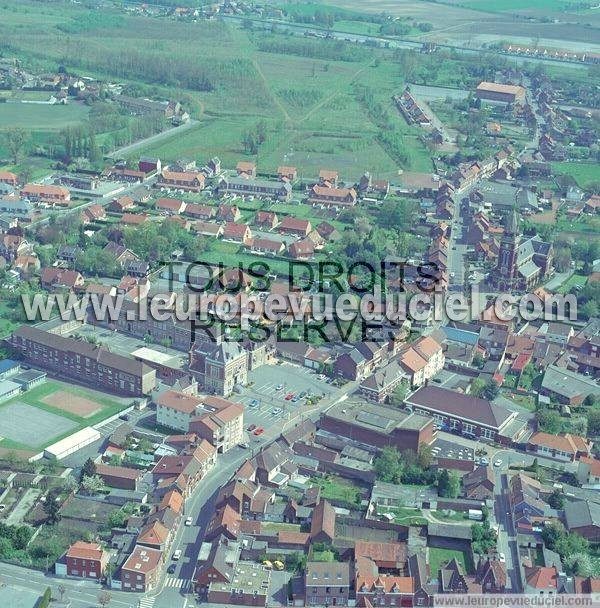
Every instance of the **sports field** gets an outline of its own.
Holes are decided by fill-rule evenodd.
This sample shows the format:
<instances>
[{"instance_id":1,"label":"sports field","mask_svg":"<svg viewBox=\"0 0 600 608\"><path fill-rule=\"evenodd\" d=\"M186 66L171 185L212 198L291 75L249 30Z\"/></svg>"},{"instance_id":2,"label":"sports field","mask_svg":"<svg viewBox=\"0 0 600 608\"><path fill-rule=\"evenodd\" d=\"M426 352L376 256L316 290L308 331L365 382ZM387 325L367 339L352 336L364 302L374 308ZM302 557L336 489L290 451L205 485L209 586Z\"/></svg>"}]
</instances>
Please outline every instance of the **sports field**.
<instances>
[{"instance_id":1,"label":"sports field","mask_svg":"<svg viewBox=\"0 0 600 608\"><path fill-rule=\"evenodd\" d=\"M109 397L105 394L53 380L49 380L43 384L0 405L0 448L39 450L87 426L92 426L118 413L130 404L130 400Z\"/></svg>"}]
</instances>

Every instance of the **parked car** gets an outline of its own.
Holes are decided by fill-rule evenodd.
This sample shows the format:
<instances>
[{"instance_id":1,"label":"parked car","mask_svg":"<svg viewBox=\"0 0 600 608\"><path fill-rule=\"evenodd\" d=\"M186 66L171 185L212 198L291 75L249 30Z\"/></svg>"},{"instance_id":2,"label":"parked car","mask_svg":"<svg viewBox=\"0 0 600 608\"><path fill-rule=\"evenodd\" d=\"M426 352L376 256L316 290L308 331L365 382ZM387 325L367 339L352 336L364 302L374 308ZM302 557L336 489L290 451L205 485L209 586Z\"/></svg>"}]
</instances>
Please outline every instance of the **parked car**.
<instances>
[{"instance_id":1,"label":"parked car","mask_svg":"<svg viewBox=\"0 0 600 608\"><path fill-rule=\"evenodd\" d=\"M301 397L298 395L294 395L294 397L290 400L294 403L298 402L299 401Z\"/></svg>"},{"instance_id":2,"label":"parked car","mask_svg":"<svg viewBox=\"0 0 600 608\"><path fill-rule=\"evenodd\" d=\"M282 390L283 388L283 384L277 384L275 388L276 391Z\"/></svg>"},{"instance_id":3,"label":"parked car","mask_svg":"<svg viewBox=\"0 0 600 608\"><path fill-rule=\"evenodd\" d=\"M307 396L307 392L306 391L302 391L299 395L299 398L303 398Z\"/></svg>"},{"instance_id":4,"label":"parked car","mask_svg":"<svg viewBox=\"0 0 600 608\"><path fill-rule=\"evenodd\" d=\"M260 427L259 427L256 429L255 430L253 434L256 436L259 436L263 434L264 432L264 428Z\"/></svg>"},{"instance_id":5,"label":"parked car","mask_svg":"<svg viewBox=\"0 0 600 608\"><path fill-rule=\"evenodd\" d=\"M254 431L257 428L255 424L252 424L247 427L247 431L250 432Z\"/></svg>"},{"instance_id":6,"label":"parked car","mask_svg":"<svg viewBox=\"0 0 600 608\"><path fill-rule=\"evenodd\" d=\"M176 561L180 559L182 554L182 550L181 549L177 549L173 554L172 559L174 561Z\"/></svg>"},{"instance_id":7,"label":"parked car","mask_svg":"<svg viewBox=\"0 0 600 608\"><path fill-rule=\"evenodd\" d=\"M167 573L172 574L174 574L176 570L176 564L173 563L169 565L169 566L167 569Z\"/></svg>"},{"instance_id":8,"label":"parked car","mask_svg":"<svg viewBox=\"0 0 600 608\"><path fill-rule=\"evenodd\" d=\"M253 399L249 402L248 406L251 408L257 407L259 405L259 401L257 399Z\"/></svg>"},{"instance_id":9,"label":"parked car","mask_svg":"<svg viewBox=\"0 0 600 608\"><path fill-rule=\"evenodd\" d=\"M294 393L290 392L285 396L285 400L289 401L293 399L294 395Z\"/></svg>"},{"instance_id":10,"label":"parked car","mask_svg":"<svg viewBox=\"0 0 600 608\"><path fill-rule=\"evenodd\" d=\"M193 518L192 517L188 517L185 521L185 525L187 526L191 526L193 522Z\"/></svg>"}]
</instances>

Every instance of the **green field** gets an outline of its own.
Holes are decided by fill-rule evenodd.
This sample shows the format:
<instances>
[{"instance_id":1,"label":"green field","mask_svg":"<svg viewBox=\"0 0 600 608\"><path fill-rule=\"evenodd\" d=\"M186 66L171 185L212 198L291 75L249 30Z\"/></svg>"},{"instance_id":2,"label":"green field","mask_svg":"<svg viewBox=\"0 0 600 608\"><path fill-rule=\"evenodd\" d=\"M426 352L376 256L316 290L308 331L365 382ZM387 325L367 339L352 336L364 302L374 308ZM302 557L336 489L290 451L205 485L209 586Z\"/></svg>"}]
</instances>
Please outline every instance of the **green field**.
<instances>
[{"instance_id":1,"label":"green field","mask_svg":"<svg viewBox=\"0 0 600 608\"><path fill-rule=\"evenodd\" d=\"M600 182L600 163L591 163L559 162L554 162L552 165L553 171L559 174L566 175L573 178L580 188L586 188L593 183L597 183Z\"/></svg>"},{"instance_id":2,"label":"green field","mask_svg":"<svg viewBox=\"0 0 600 608\"><path fill-rule=\"evenodd\" d=\"M87 119L89 108L81 104L58 105L52 105L20 103L0 103L0 130L10 127L19 127L30 130L45 131L53 131L80 124Z\"/></svg>"},{"instance_id":3,"label":"green field","mask_svg":"<svg viewBox=\"0 0 600 608\"><path fill-rule=\"evenodd\" d=\"M521 12L534 10L547 11L560 11L568 8L574 4L568 0L498 0L494 2L489 2L489 0L465 0L458 3L462 7L490 12Z\"/></svg>"}]
</instances>

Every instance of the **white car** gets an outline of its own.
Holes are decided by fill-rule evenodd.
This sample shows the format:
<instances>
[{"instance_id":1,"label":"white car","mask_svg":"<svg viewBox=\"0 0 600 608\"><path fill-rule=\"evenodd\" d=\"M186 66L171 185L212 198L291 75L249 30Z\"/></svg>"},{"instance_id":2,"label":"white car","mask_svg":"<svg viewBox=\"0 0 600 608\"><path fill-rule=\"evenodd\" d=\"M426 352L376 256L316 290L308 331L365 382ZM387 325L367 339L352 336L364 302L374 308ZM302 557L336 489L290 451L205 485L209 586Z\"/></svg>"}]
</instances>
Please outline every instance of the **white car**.
<instances>
[{"instance_id":1,"label":"white car","mask_svg":"<svg viewBox=\"0 0 600 608\"><path fill-rule=\"evenodd\" d=\"M192 517L188 517L185 521L185 525L187 526L191 526L193 522L193 518Z\"/></svg>"},{"instance_id":2,"label":"white car","mask_svg":"<svg viewBox=\"0 0 600 608\"><path fill-rule=\"evenodd\" d=\"M501 563L505 563L506 562L506 558L505 554L500 552L498 555L498 558Z\"/></svg>"},{"instance_id":3,"label":"white car","mask_svg":"<svg viewBox=\"0 0 600 608\"><path fill-rule=\"evenodd\" d=\"M176 561L180 559L182 554L182 550L181 549L177 549L173 554L172 559L174 561Z\"/></svg>"},{"instance_id":4,"label":"white car","mask_svg":"<svg viewBox=\"0 0 600 608\"><path fill-rule=\"evenodd\" d=\"M502 460L498 459L494 461L494 467L498 467L502 466L503 462Z\"/></svg>"}]
</instances>

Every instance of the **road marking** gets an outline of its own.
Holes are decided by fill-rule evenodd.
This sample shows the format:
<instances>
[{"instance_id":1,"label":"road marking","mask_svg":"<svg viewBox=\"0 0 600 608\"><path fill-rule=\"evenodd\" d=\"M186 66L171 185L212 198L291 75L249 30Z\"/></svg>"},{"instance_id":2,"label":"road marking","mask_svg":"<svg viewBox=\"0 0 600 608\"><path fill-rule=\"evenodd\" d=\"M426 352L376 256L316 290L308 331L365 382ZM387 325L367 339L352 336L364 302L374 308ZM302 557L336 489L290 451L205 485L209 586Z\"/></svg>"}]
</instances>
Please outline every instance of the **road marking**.
<instances>
[{"instance_id":1,"label":"road marking","mask_svg":"<svg viewBox=\"0 0 600 608\"><path fill-rule=\"evenodd\" d=\"M177 588L183 590L187 589L187 588L191 582L189 579L183 579L175 577L167 577L165 584L165 587L173 588Z\"/></svg>"},{"instance_id":2,"label":"road marking","mask_svg":"<svg viewBox=\"0 0 600 608\"><path fill-rule=\"evenodd\" d=\"M154 605L156 598L154 597L144 597L139 600L139 608L152 608Z\"/></svg>"}]
</instances>

